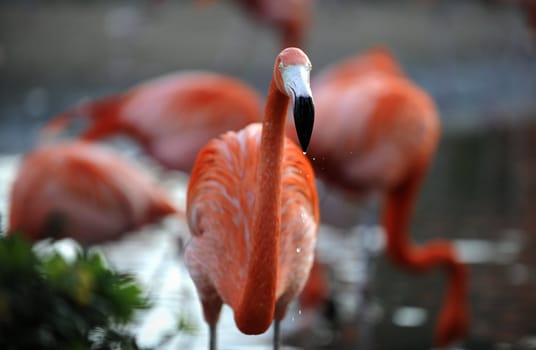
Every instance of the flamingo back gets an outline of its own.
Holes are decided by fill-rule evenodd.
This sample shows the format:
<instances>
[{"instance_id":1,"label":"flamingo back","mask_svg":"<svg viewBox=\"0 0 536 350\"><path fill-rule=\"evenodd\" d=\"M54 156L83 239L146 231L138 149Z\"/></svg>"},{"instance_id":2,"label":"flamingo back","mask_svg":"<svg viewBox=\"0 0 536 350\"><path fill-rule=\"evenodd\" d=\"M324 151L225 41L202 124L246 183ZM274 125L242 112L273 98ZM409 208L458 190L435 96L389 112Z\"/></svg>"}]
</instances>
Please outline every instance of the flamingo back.
<instances>
[{"instance_id":1,"label":"flamingo back","mask_svg":"<svg viewBox=\"0 0 536 350\"><path fill-rule=\"evenodd\" d=\"M187 206L187 220L193 236L186 250L186 259L188 268L201 297L217 292L226 304L236 306L240 299L240 294L247 270L250 247L250 237L253 227L252 220L256 197L257 166L262 126L256 122L238 132L229 132L210 142L200 153L194 167L188 189ZM309 162L298 146L286 138L284 148L282 191L280 253L278 269L276 317L282 317L290 300L299 294L307 278L312 262L319 218L318 201L314 181L314 174Z\"/></svg>"},{"instance_id":2,"label":"flamingo back","mask_svg":"<svg viewBox=\"0 0 536 350\"><path fill-rule=\"evenodd\" d=\"M228 130L238 130L251 123L259 121L262 109L262 100L259 94L252 88L239 80L219 74L204 72L188 72L164 77L143 84L132 90L127 96L121 110L121 121L128 133L135 137L144 144L149 154L165 166L186 171L190 171L198 151L211 139Z\"/></svg>"},{"instance_id":3,"label":"flamingo back","mask_svg":"<svg viewBox=\"0 0 536 350\"><path fill-rule=\"evenodd\" d=\"M313 80L313 89L321 86L333 81L340 83L345 82L351 85L354 80L364 75L375 73L403 77L405 72L395 59L390 50L384 47L379 46L368 50L364 54L360 54L346 59L341 62L330 65L322 70Z\"/></svg>"}]
</instances>

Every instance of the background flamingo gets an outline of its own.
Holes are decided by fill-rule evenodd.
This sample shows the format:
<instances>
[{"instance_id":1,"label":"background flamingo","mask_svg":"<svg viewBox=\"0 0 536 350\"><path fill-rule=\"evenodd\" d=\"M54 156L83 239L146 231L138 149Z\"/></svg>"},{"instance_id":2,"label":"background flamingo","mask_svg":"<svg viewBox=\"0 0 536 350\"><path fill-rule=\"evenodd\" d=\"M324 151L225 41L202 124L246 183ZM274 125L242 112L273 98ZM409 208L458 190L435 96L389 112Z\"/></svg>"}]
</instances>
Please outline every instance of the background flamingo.
<instances>
[{"instance_id":1,"label":"background flamingo","mask_svg":"<svg viewBox=\"0 0 536 350\"><path fill-rule=\"evenodd\" d=\"M262 100L255 90L239 80L220 74L205 72L189 72L169 75L143 83L124 93L84 103L52 119L44 128L44 135L54 135L65 128L80 116L88 117L89 124L81 134L81 138L87 140L96 140L119 134L124 134L138 142L147 153L162 165L168 168L189 172L192 167L198 151L212 138L228 130L237 130L253 122L259 121Z\"/></svg>"},{"instance_id":2,"label":"background flamingo","mask_svg":"<svg viewBox=\"0 0 536 350\"><path fill-rule=\"evenodd\" d=\"M292 46L303 47L305 43L311 20L313 7L313 0L235 0L243 9L246 12L258 21L274 27L280 32L281 47L283 48ZM203 4L213 2L217 0L197 0Z\"/></svg>"},{"instance_id":3,"label":"background flamingo","mask_svg":"<svg viewBox=\"0 0 536 350\"><path fill-rule=\"evenodd\" d=\"M70 237L85 245L116 239L126 232L157 221L170 214L179 214L169 197L152 181L148 175L113 153L99 146L81 142L74 142L37 148L26 155L18 171L11 191L8 233L19 233L32 240Z\"/></svg>"},{"instance_id":4,"label":"background flamingo","mask_svg":"<svg viewBox=\"0 0 536 350\"><path fill-rule=\"evenodd\" d=\"M348 195L361 199L373 192L382 192L385 196L382 213L382 222L387 234L387 253L390 259L399 266L416 271L424 271L436 266L444 267L449 275L449 282L435 337L437 345L443 346L464 336L468 328L467 291L467 268L459 262L453 246L445 241L434 241L415 249L408 240L411 217L417 194L434 155L440 134L440 126L435 105L431 99L424 91L404 77L401 69L386 49L379 48L327 68L313 80L317 110L317 115L309 155L318 176L331 186L343 191Z\"/></svg>"},{"instance_id":5,"label":"background flamingo","mask_svg":"<svg viewBox=\"0 0 536 350\"><path fill-rule=\"evenodd\" d=\"M274 349L278 348L279 323L285 316L289 302L301 292L311 268L319 218L318 203L312 168L303 153L308 147L314 115L309 80L311 65L307 56L299 49L287 48L277 56L269 89L263 124L253 124L236 133L228 132L202 149L196 161L188 188L187 205L187 219L193 237L186 249L186 263L201 299L205 319L210 329L210 348L215 349L215 329L223 302L230 305L238 328L247 335L264 333L274 319ZM291 99L296 127L302 149L284 137L286 114Z\"/></svg>"}]
</instances>

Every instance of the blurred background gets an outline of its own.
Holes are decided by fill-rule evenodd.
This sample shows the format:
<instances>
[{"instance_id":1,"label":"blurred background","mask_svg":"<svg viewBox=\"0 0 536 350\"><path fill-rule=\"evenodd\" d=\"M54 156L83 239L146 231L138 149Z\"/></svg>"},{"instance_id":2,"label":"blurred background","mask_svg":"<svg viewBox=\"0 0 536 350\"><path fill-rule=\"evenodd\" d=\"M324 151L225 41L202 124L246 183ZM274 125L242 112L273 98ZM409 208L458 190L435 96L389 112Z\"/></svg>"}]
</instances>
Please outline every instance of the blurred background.
<instances>
[{"instance_id":1,"label":"blurred background","mask_svg":"<svg viewBox=\"0 0 536 350\"><path fill-rule=\"evenodd\" d=\"M438 236L455 240L470 270L471 327L468 337L456 349L536 349L536 215L536 157L536 28L531 32L528 17L517 1L409 0L399 1L317 0L304 48L313 63L313 74L329 64L377 45L385 46L393 52L410 78L430 93L439 107L443 132L438 152L419 198L413 222L412 236L418 244ZM231 74L251 84L264 94L267 90L274 58L280 47L278 32L255 21L231 1L221 0L205 7L190 1L2 0L0 4L0 152L2 160L22 154L36 144L36 131L52 116L84 99L115 93L147 79L178 70L210 70ZM380 253L371 283L374 305L373 349L425 349L431 347L434 324L443 293L444 276L438 270L421 276L395 269ZM343 230L357 223L353 208L337 210L340 217L328 219ZM322 348L342 349L348 346L332 335ZM236 349L241 345L234 339L223 340L221 348ZM9 187L9 177L0 175L4 197ZM303 340L289 336L289 342L298 347L304 346ZM2 218L6 213L6 197L2 199ZM205 326L201 321L198 326L203 332Z\"/></svg>"}]
</instances>

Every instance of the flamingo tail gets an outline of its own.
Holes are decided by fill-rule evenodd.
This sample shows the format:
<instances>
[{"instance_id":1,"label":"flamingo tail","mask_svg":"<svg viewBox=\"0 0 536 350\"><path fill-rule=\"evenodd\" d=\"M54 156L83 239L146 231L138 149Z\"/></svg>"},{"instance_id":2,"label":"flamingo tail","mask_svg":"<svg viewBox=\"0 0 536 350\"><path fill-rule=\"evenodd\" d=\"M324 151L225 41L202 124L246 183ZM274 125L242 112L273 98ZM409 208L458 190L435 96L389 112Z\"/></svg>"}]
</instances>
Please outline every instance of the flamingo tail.
<instances>
[{"instance_id":1,"label":"flamingo tail","mask_svg":"<svg viewBox=\"0 0 536 350\"><path fill-rule=\"evenodd\" d=\"M153 205L149 214L149 222L151 222L161 218L165 216L173 214L178 216L178 218L183 219L186 217L184 211L176 207L175 205L165 198L156 198L154 207Z\"/></svg>"}]
</instances>

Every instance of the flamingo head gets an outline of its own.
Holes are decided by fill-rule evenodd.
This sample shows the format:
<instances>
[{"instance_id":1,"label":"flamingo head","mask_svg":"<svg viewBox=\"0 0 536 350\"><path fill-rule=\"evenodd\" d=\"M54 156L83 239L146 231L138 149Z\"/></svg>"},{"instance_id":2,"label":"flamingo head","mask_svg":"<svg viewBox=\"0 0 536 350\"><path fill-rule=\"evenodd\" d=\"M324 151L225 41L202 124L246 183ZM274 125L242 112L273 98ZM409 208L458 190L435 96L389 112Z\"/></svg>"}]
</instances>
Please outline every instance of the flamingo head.
<instances>
[{"instance_id":1,"label":"flamingo head","mask_svg":"<svg viewBox=\"0 0 536 350\"><path fill-rule=\"evenodd\" d=\"M304 153L307 149L312 134L314 119L314 107L310 83L310 73L312 66L310 61L306 54L298 48L291 47L283 50L277 57L274 71L274 75L277 88L291 99L293 106L294 121L299 142Z\"/></svg>"}]
</instances>

